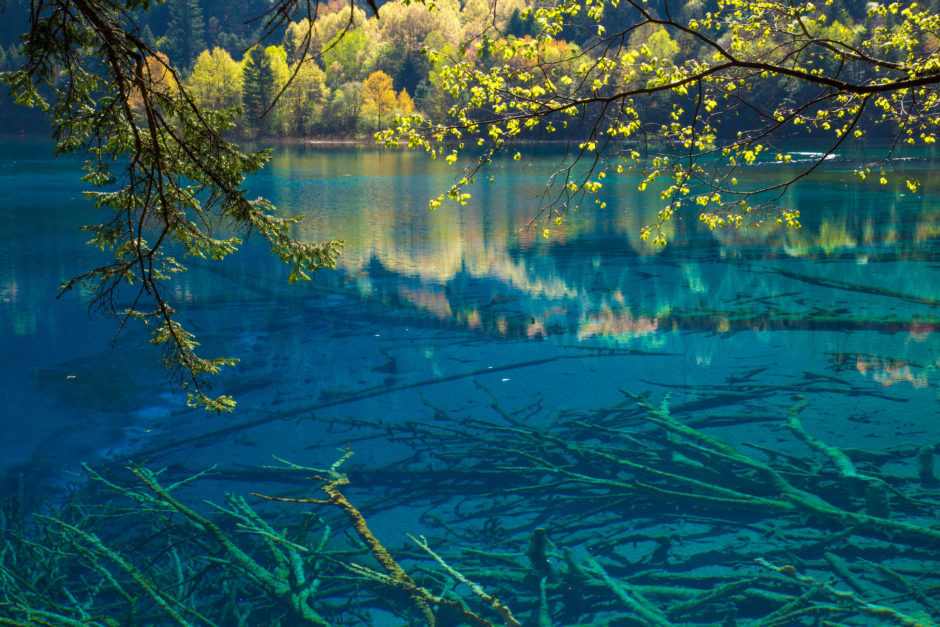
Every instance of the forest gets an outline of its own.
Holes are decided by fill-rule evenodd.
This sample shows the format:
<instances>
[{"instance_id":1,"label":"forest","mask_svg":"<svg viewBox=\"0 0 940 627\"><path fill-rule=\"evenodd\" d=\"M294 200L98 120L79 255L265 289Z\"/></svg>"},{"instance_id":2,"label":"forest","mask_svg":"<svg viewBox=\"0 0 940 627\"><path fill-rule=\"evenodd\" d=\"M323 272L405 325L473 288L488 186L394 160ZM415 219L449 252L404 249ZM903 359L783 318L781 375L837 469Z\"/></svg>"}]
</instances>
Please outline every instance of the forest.
<instances>
[{"instance_id":1,"label":"forest","mask_svg":"<svg viewBox=\"0 0 940 627\"><path fill-rule=\"evenodd\" d=\"M194 0L173 0L146 13L140 12L137 23L141 38L179 71L182 80L199 105L213 109L239 107L242 111L236 133L245 137L344 137L370 134L391 123L395 113L410 114L416 109L441 114L450 104L450 97L442 90L437 68L421 52L425 46L451 51L484 29L490 13L486 0L444 3L433 13L422 5L384 4L377 16L339 1L321 6L309 41L306 19L291 23L284 33L265 37L260 22L252 20L265 12L265 3L251 2L224 3ZM12 2L0 27L0 70L14 70L21 61L17 36L27 30L27 6ZM533 20L523 21L519 13L526 8L522 0L500 3L496 21L511 37L534 33ZM43 130L42 118L14 106L7 99L0 106L18 122L19 130ZM177 89L176 80L166 72L156 79L164 81L168 89ZM282 89L292 76L288 90Z\"/></svg>"},{"instance_id":2,"label":"forest","mask_svg":"<svg viewBox=\"0 0 940 627\"><path fill-rule=\"evenodd\" d=\"M599 23L606 31L626 33L617 53L621 60L632 50L644 50L663 67L706 59L711 51L700 41L655 24L637 24L629 6L608 6L599 20L585 14L568 18L562 31L541 39L534 9L526 0L442 0L430 12L424 4L385 3L376 12L341 0L318 5L313 29L306 18L288 22L287 28L273 32L264 28L265 3L248 1L220 3L214 0L171 0L133 16L139 37L160 57L150 62L154 80L175 91L180 80L198 104L209 109L239 108L235 136L246 138L333 138L366 137L393 124L395 116L417 113L436 123L446 120L452 106L468 99L466 93L458 93L442 78L442 69L460 61L482 72L498 67L516 72L532 66L551 67L553 76L572 75L610 52L610 46L598 46L595 29ZM818 8L814 38L855 46L877 26L893 23L892 17L872 14L865 3L854 0L833 0ZM0 29L0 71L16 70L22 62L19 36L28 29L28 2L17 0L8 5ZM42 116L4 100L0 103L9 131L43 131L47 126ZM653 3L653 13L674 10L668 17L682 23L716 10L712 0L689 0L676 6ZM536 42L537 59L496 55L484 42L496 40L499 46L514 40ZM676 94L664 93L645 115L648 119L665 120ZM773 81L766 81L763 94L754 94L757 101L774 91ZM809 94L810 86L801 86L808 93L787 93L795 101ZM745 112L736 129L754 122ZM899 47L892 55L902 60L905 52ZM173 66L176 78L162 67ZM643 59L631 61L638 68Z\"/></svg>"}]
</instances>

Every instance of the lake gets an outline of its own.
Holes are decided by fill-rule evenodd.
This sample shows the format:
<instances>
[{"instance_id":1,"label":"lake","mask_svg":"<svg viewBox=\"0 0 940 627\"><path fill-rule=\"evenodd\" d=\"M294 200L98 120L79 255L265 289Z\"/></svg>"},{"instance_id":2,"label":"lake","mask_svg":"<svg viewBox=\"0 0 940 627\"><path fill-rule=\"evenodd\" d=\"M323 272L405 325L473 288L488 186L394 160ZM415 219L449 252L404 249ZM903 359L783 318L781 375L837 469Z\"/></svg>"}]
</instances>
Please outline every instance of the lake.
<instances>
[{"instance_id":1,"label":"lake","mask_svg":"<svg viewBox=\"0 0 940 627\"><path fill-rule=\"evenodd\" d=\"M247 186L288 214L305 214L298 232L305 240L345 239L338 269L320 272L310 284L287 285L287 274L256 240L224 263L189 260L190 272L171 287L181 319L202 344L203 354L239 357L240 363L217 378L212 392L233 395L239 405L230 416L188 410L140 328L87 311L90 295L77 290L56 300L57 285L105 259L76 228L97 218L81 194L79 158L52 159L49 144L13 139L0 146L0 366L1 486L17 512L61 509L60 518L108 527L74 502L116 508L81 468L83 462L122 486L137 481L123 469L133 463L162 470L165 485L212 468L180 491L195 510L254 492L324 499L317 486L349 446L347 495L391 553L435 596L446 590L487 620L510 624L501 606L529 624L813 624L884 624L884 606L893 618L940 622L938 554L940 499L932 463L940 447L940 280L940 184L933 155L917 154L900 164L904 175L922 181L922 193L909 194L904 184L858 183L850 174L876 152L840 153L781 200L801 212L802 228L709 229L691 215L667 225L668 247L652 247L638 236L659 210L658 194L639 194L630 175L612 182L601 194L605 209L584 208L546 238L528 226L560 153L552 150L495 163L495 183L476 185L470 203L427 211L427 200L450 187L456 171L421 154L360 147L283 146ZM392 593L339 507L252 502L291 529L324 527L317 562L323 584L311 607L335 624L401 624L422 614ZM265 584L213 571L203 579L229 590L234 604L195 587L188 599L220 624L305 624L264 597ZM157 544L188 533L179 512L163 501L167 523L147 533L154 557L141 566L155 582L170 574ZM407 536L423 534L442 560L506 604L482 600ZM257 522L231 501L226 507L234 536ZM763 164L741 179L776 181L787 173L781 165ZM162 614L153 594L140 591L142 616ZM370 572L334 566L351 556L364 561ZM291 542L312 546L313 539L285 531ZM793 161L812 159L812 150L799 150Z\"/></svg>"}]
</instances>

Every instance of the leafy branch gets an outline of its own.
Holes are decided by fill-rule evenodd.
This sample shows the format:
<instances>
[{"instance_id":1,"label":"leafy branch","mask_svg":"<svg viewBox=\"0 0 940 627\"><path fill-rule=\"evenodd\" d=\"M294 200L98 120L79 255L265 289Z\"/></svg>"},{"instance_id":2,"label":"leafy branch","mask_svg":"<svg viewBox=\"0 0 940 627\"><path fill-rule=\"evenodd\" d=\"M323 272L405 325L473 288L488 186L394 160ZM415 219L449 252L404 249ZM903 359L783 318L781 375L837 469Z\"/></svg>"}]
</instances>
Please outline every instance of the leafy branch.
<instances>
[{"instance_id":1,"label":"leafy branch","mask_svg":"<svg viewBox=\"0 0 940 627\"><path fill-rule=\"evenodd\" d=\"M269 242L273 254L291 267L289 281L308 280L318 269L334 267L342 241L302 242L291 236L293 225L303 217L279 217L268 200L248 198L243 186L246 176L259 170L270 156L268 151L244 152L223 137L233 125L237 110L210 111L197 107L166 57L154 51L139 37L131 15L148 4L140 0L109 1L87 0L33 0L30 31L23 36L23 67L2 76L18 103L45 109L51 115L57 153L85 153L85 181L99 190L85 193L98 209L109 212L102 222L82 227L90 236L89 244L114 255L108 263L76 275L61 286L60 295L80 285L92 292L91 306L121 317L121 329L130 318L151 326L151 342L162 347L167 367L189 395L189 403L217 411L229 410L235 405L231 396L208 397L209 377L237 361L231 357L205 358L198 354L196 338L178 323L169 285L186 268L181 257L221 260L233 253L253 231Z\"/></svg>"}]
</instances>

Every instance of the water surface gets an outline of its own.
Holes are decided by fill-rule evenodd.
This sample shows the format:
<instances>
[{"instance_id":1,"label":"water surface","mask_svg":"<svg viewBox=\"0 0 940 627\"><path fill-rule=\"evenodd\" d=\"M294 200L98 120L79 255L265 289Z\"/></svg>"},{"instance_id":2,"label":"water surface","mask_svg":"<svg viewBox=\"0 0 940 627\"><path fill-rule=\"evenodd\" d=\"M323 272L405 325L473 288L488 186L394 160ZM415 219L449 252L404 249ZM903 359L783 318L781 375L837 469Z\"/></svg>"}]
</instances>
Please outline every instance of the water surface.
<instances>
[{"instance_id":1,"label":"water surface","mask_svg":"<svg viewBox=\"0 0 940 627\"><path fill-rule=\"evenodd\" d=\"M924 445L940 445L938 413L940 208L933 162L926 154L903 164L908 176L921 178L924 192L912 196L900 185L855 184L847 175L865 154L841 154L782 200L801 212L802 229L709 230L690 215L667 226L670 246L654 249L638 236L659 209L655 195L638 193L630 176L604 190L605 209L582 210L547 239L527 227L558 155L549 151L522 161L497 163L495 184L478 186L470 203L427 212L427 199L450 186L455 171L420 154L357 148L282 147L248 186L287 213L307 215L298 232L306 239L342 238L346 245L337 271L319 273L311 284L287 286L286 273L256 241L223 264L190 261L191 271L173 288L184 323L197 334L206 353L237 356L241 363L218 378L213 392L233 394L239 404L233 415L215 416L188 409L161 369L157 353L133 325L117 336L115 321L86 312L89 295L77 292L55 300L57 284L101 259L75 227L96 218L77 180L78 159L50 159L48 145L13 140L0 147L0 238L0 425L5 489L46 500L68 483L80 462L116 468L135 460L183 474L216 465L219 489L246 493L253 469L272 464L272 454L314 468L329 466L350 441L356 455L350 463L373 483L355 488L362 499L402 488L395 472L458 474L470 461L500 472L484 481L487 498L521 488L510 475L526 463L546 477L570 476L550 467L550 438L537 447L544 459L524 447L532 433L559 434L616 449L617 438L631 436L638 406L668 407L673 417L759 460L789 460L793 472L837 476L830 456L788 427L788 410L801 403L799 420L812 439L843 451L871 451L879 462L855 462L902 491L917 475L915 456ZM489 509L477 520L452 513L453 489L411 504L373 509L375 524L393 546L407 533L441 534L465 524L502 533L520 552L535 528L558 528L555 541L586 555L619 522L609 517L581 528L569 518L573 504L597 498L590 483L548 500L544 496L501 517ZM644 564L661 543L634 540L618 563ZM672 548L663 569L709 551ZM643 523L666 530L676 507L664 495L662 516ZM774 181L785 172L768 164L747 175ZM905 519L928 527L922 512L904 512ZM864 510L864 494L843 507Z\"/></svg>"}]
</instances>

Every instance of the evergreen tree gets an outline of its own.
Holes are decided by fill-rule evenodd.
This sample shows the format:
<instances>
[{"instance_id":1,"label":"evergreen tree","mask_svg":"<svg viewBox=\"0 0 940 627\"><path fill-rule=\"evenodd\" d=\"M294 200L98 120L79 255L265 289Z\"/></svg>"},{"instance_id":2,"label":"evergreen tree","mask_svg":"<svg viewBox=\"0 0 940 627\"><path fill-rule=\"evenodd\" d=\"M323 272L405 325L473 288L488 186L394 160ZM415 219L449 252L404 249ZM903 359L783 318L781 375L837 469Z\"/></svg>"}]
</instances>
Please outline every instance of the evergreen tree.
<instances>
[{"instance_id":1,"label":"evergreen tree","mask_svg":"<svg viewBox=\"0 0 940 627\"><path fill-rule=\"evenodd\" d=\"M156 49L159 47L157 43L158 41L156 37L150 28L149 24L144 24L140 36L144 43L151 48Z\"/></svg>"},{"instance_id":2,"label":"evergreen tree","mask_svg":"<svg viewBox=\"0 0 940 627\"><path fill-rule=\"evenodd\" d=\"M514 36L518 38L523 38L527 36L534 37L538 34L538 26L535 20L535 15L534 11L530 11L524 19L519 8L515 8L507 21L505 32L506 36Z\"/></svg>"},{"instance_id":3,"label":"evergreen tree","mask_svg":"<svg viewBox=\"0 0 940 627\"><path fill-rule=\"evenodd\" d=\"M175 290L187 258L221 260L238 249L249 232L265 238L274 254L291 267L289 281L306 280L318 268L334 266L340 242L301 242L290 235L297 219L278 216L270 202L260 198L250 199L243 185L246 175L260 169L269 157L265 151L245 152L224 138L234 123L232 111L215 112L200 107L179 82L180 73L142 40L139 26L131 16L149 3L137 0L33 2L29 30L21 39L21 57L16 70L0 74L16 102L49 112L57 154L75 153L84 159L84 181L93 189L85 193L99 210L97 221L83 227L93 246L105 253L92 267L76 267L60 289L80 291L90 299L89 304L119 316L122 324L138 320L151 332L151 342L165 351L164 362L189 395L190 403L219 411L231 409L235 402L227 396L208 397L206 379L237 360L226 357L202 357L195 338L183 325ZM48 612L40 614L47 623L72 624L79 620ZM176 22L177 32L201 35L201 27L184 29ZM5 603L0 600L0 616L9 616ZM0 594L5 602L6 578ZM224 235L215 226L225 224Z\"/></svg>"},{"instance_id":4,"label":"evergreen tree","mask_svg":"<svg viewBox=\"0 0 940 627\"><path fill-rule=\"evenodd\" d=\"M521 38L526 34L526 25L521 16L520 10L516 7L513 11L506 25L506 35Z\"/></svg>"},{"instance_id":5,"label":"evergreen tree","mask_svg":"<svg viewBox=\"0 0 940 627\"><path fill-rule=\"evenodd\" d=\"M248 125L256 125L270 104L266 96L265 83L265 72L263 66L263 59L264 55L263 48L259 45L255 45L247 52L243 61L242 74L243 96L243 103Z\"/></svg>"},{"instance_id":6,"label":"evergreen tree","mask_svg":"<svg viewBox=\"0 0 940 627\"><path fill-rule=\"evenodd\" d=\"M286 52L282 46L270 46L266 48L256 45L249 50L243 62L242 75L243 92L242 97L247 124L267 134L278 134L281 130L281 111L269 111L277 95L288 79L290 74L286 61Z\"/></svg>"},{"instance_id":7,"label":"evergreen tree","mask_svg":"<svg viewBox=\"0 0 940 627\"><path fill-rule=\"evenodd\" d=\"M166 34L166 51L176 66L187 71L191 70L197 57L206 48L205 41L206 26L199 0L170 0L169 4L170 18Z\"/></svg>"}]
</instances>

